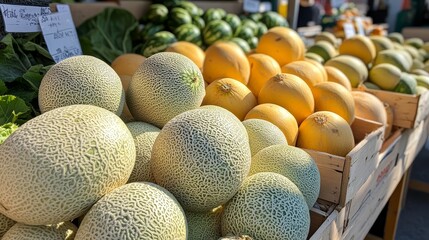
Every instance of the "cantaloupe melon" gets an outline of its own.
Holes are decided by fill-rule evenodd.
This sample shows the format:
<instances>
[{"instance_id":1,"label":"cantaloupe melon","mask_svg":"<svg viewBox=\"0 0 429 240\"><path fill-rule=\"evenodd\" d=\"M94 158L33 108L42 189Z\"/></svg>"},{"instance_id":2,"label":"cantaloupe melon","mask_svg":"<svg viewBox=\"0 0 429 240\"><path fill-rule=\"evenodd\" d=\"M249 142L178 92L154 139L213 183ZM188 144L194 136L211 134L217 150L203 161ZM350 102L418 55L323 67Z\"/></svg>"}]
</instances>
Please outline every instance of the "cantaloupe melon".
<instances>
[{"instance_id":1,"label":"cantaloupe melon","mask_svg":"<svg viewBox=\"0 0 429 240\"><path fill-rule=\"evenodd\" d=\"M242 123L230 112L222 108L214 106L209 106L185 112L179 115L166 124L158 136L152 149L151 166L156 182L171 192L178 200L185 210L201 212L208 211L227 202L237 191L242 182L247 175L250 168L251 153L246 130Z\"/></svg>"},{"instance_id":2,"label":"cantaloupe melon","mask_svg":"<svg viewBox=\"0 0 429 240\"><path fill-rule=\"evenodd\" d=\"M187 57L193 61L198 67L202 71L205 55L204 51L197 45L193 43L184 41L179 41L177 42L173 43L164 51L169 52L175 52L183 55Z\"/></svg>"},{"instance_id":3,"label":"cantaloupe melon","mask_svg":"<svg viewBox=\"0 0 429 240\"><path fill-rule=\"evenodd\" d=\"M327 73L328 78L327 81L332 82L334 82L340 84L350 91L352 90L350 81L349 80L345 74L338 69L330 66L324 66L325 69Z\"/></svg>"},{"instance_id":4,"label":"cantaloupe melon","mask_svg":"<svg viewBox=\"0 0 429 240\"><path fill-rule=\"evenodd\" d=\"M205 53L205 57L203 65L203 72L204 80L210 83L218 79L223 78L232 78L237 80L241 82L246 85L248 84L250 73L250 66L246 56L242 49L234 43L228 42L218 41L207 49Z\"/></svg>"},{"instance_id":5,"label":"cantaloupe melon","mask_svg":"<svg viewBox=\"0 0 429 240\"><path fill-rule=\"evenodd\" d=\"M252 175L259 172L272 172L280 174L286 177L294 183L299 189L305 198L309 209L311 209L315 203L319 195L320 187L320 175L319 170L315 162L308 153L299 148L283 144L281 145L275 145L265 148L252 157L251 167L249 175Z\"/></svg>"},{"instance_id":6,"label":"cantaloupe melon","mask_svg":"<svg viewBox=\"0 0 429 240\"><path fill-rule=\"evenodd\" d=\"M373 95L369 93L358 91L351 92L355 102L355 112L356 116L362 118L378 122L387 127L387 113L384 106L383 102Z\"/></svg>"},{"instance_id":7,"label":"cantaloupe melon","mask_svg":"<svg viewBox=\"0 0 429 240\"><path fill-rule=\"evenodd\" d=\"M317 84L311 89L314 97L315 103L315 111L330 111L336 113L344 119L350 124L354 121L355 115L355 106L353 98L350 92L340 84L332 82L323 82Z\"/></svg>"},{"instance_id":8,"label":"cantaloupe melon","mask_svg":"<svg viewBox=\"0 0 429 240\"><path fill-rule=\"evenodd\" d=\"M255 239L261 240L284 239L306 239L308 234L310 221L309 210L304 197L298 188L292 181L280 174L269 172L263 172L248 177L241 186L239 191L228 203L225 208L221 221L223 235L230 233L237 235L246 234Z\"/></svg>"},{"instance_id":9,"label":"cantaloupe melon","mask_svg":"<svg viewBox=\"0 0 429 240\"><path fill-rule=\"evenodd\" d=\"M249 111L245 118L246 120L251 119L260 119L265 120L273 124L279 128L287 139L287 143L294 146L296 142L298 131L298 124L294 116L288 111L284 108L278 105L269 103L263 103L265 104L260 104L255 107Z\"/></svg>"},{"instance_id":10,"label":"cantaloupe melon","mask_svg":"<svg viewBox=\"0 0 429 240\"><path fill-rule=\"evenodd\" d=\"M373 61L376 56L376 49L374 45L371 40L367 37L362 35L355 35L355 36L348 38L343 41L339 47L339 53L342 55L350 55L358 58L364 62L367 65Z\"/></svg>"},{"instance_id":11,"label":"cantaloupe melon","mask_svg":"<svg viewBox=\"0 0 429 240\"><path fill-rule=\"evenodd\" d=\"M273 27L260 37L259 43L256 49L256 53L263 53L268 55L274 58L278 62L281 67L291 62L304 59L305 50L305 46L303 40L299 36L296 31L292 29L284 27Z\"/></svg>"},{"instance_id":12,"label":"cantaloupe melon","mask_svg":"<svg viewBox=\"0 0 429 240\"><path fill-rule=\"evenodd\" d=\"M142 122L131 122L126 124L128 128L134 139L136 150L136 159L134 167L129 179L128 178L128 182L139 182L143 181L154 182L153 174L150 169L151 150L156 138L160 131L160 129L150 124Z\"/></svg>"},{"instance_id":13,"label":"cantaloupe melon","mask_svg":"<svg viewBox=\"0 0 429 240\"><path fill-rule=\"evenodd\" d=\"M248 60L250 65L250 74L249 81L247 85L248 87L253 93L256 97L259 95L259 91L268 80L275 75L281 73L281 69L280 66L275 59L265 54L260 54L256 53L248 56Z\"/></svg>"},{"instance_id":14,"label":"cantaloupe melon","mask_svg":"<svg viewBox=\"0 0 429 240\"><path fill-rule=\"evenodd\" d=\"M352 87L358 87L358 85L367 79L368 75L368 71L364 63L359 59L355 57L347 55L342 55L332 59L325 63L325 66L331 66L336 68L343 72L346 75L350 82Z\"/></svg>"},{"instance_id":15,"label":"cantaloupe melon","mask_svg":"<svg viewBox=\"0 0 429 240\"><path fill-rule=\"evenodd\" d=\"M0 240L4 234L13 226L16 222L11 219L0 213Z\"/></svg>"},{"instance_id":16,"label":"cantaloupe melon","mask_svg":"<svg viewBox=\"0 0 429 240\"><path fill-rule=\"evenodd\" d=\"M113 240L118 239L168 239L187 240L187 229L186 218L183 210L173 195L165 189L153 183L143 182L137 182L135 183L130 183L118 188L106 195L95 204L85 216L76 234L76 240L95 239Z\"/></svg>"},{"instance_id":17,"label":"cantaloupe melon","mask_svg":"<svg viewBox=\"0 0 429 240\"><path fill-rule=\"evenodd\" d=\"M374 45L375 46L376 54L381 51L390 49L394 49L394 46L392 42L389 38L382 36L369 36L370 39Z\"/></svg>"},{"instance_id":18,"label":"cantaloupe melon","mask_svg":"<svg viewBox=\"0 0 429 240\"><path fill-rule=\"evenodd\" d=\"M188 231L188 240L216 239L221 238L221 215L224 207L219 207L207 212L194 212L186 211L185 213L187 221Z\"/></svg>"},{"instance_id":19,"label":"cantaloupe melon","mask_svg":"<svg viewBox=\"0 0 429 240\"><path fill-rule=\"evenodd\" d=\"M305 61L312 63L316 68L317 69L321 72L322 76L322 82L324 82L328 81L328 78L327 73L322 63L319 62L315 60L311 59L305 59Z\"/></svg>"},{"instance_id":20,"label":"cantaloupe melon","mask_svg":"<svg viewBox=\"0 0 429 240\"><path fill-rule=\"evenodd\" d=\"M279 105L283 107L291 113L295 118L299 124L309 115L314 112L314 99L310 88L305 81L295 75L283 73L282 74L278 74L270 79L264 86L261 90L258 99L259 104L266 103L273 103Z\"/></svg>"},{"instance_id":21,"label":"cantaloupe melon","mask_svg":"<svg viewBox=\"0 0 429 240\"><path fill-rule=\"evenodd\" d=\"M281 130L275 125L265 120L259 119L248 119L242 122L247 131L249 137L249 141L252 157L261 150L265 148L273 145L282 144L288 145L287 139Z\"/></svg>"},{"instance_id":22,"label":"cantaloupe melon","mask_svg":"<svg viewBox=\"0 0 429 240\"><path fill-rule=\"evenodd\" d=\"M136 120L152 124L160 128L166 124L171 119L181 113L200 106L205 94L204 81L200 70L190 59L180 54L171 52L164 52L153 55L146 59L136 72L133 77L127 92L127 101L129 109Z\"/></svg>"},{"instance_id":23,"label":"cantaloupe melon","mask_svg":"<svg viewBox=\"0 0 429 240\"><path fill-rule=\"evenodd\" d=\"M401 76L402 73L400 69L394 65L386 63L382 63L375 66L370 70L369 75L369 80L373 83L380 87L381 89L386 90L393 91L398 84L400 80Z\"/></svg>"},{"instance_id":24,"label":"cantaloupe melon","mask_svg":"<svg viewBox=\"0 0 429 240\"><path fill-rule=\"evenodd\" d=\"M257 105L257 100L253 93L242 83L234 79L230 78L223 78L213 81L206 89L206 94L203 100L202 105L214 105L222 107L228 110L234 114L238 119L243 120L246 115L253 107Z\"/></svg>"},{"instance_id":25,"label":"cantaloupe melon","mask_svg":"<svg viewBox=\"0 0 429 240\"><path fill-rule=\"evenodd\" d=\"M229 234L225 236L218 239L219 240L254 240L254 239L247 235L233 236L235 235Z\"/></svg>"},{"instance_id":26,"label":"cantaloupe melon","mask_svg":"<svg viewBox=\"0 0 429 240\"><path fill-rule=\"evenodd\" d=\"M134 166L136 153L134 142L131 134L121 119L113 113L102 108L89 105L73 105L54 109L28 121L24 124L0 146L0 151L3 156L0 161L0 212L15 221L31 225L48 225L71 220L81 215L105 194L126 183Z\"/></svg>"},{"instance_id":27,"label":"cantaloupe melon","mask_svg":"<svg viewBox=\"0 0 429 240\"><path fill-rule=\"evenodd\" d=\"M354 147L354 137L350 125L341 117L333 112L325 111L320 111L314 113L305 119L300 126L298 135L297 146L301 148L319 151L328 153L339 156L345 157Z\"/></svg>"},{"instance_id":28,"label":"cantaloupe melon","mask_svg":"<svg viewBox=\"0 0 429 240\"><path fill-rule=\"evenodd\" d=\"M68 58L52 66L42 79L39 89L38 98L40 109L42 113L49 111L56 108L77 104L82 104L93 105L104 108L118 115L122 113L125 101L125 97L120 78L116 72L107 64L100 59L90 56L83 55Z\"/></svg>"},{"instance_id":29,"label":"cantaloupe melon","mask_svg":"<svg viewBox=\"0 0 429 240\"><path fill-rule=\"evenodd\" d=\"M294 75L305 81L309 87L311 87L318 83L326 81L321 71L311 63L307 61L295 61L286 65L282 66L281 71L282 69L282 73L285 73Z\"/></svg>"},{"instance_id":30,"label":"cantaloupe melon","mask_svg":"<svg viewBox=\"0 0 429 240\"><path fill-rule=\"evenodd\" d=\"M2 240L29 240L33 239L48 240L73 240L77 231L77 227L73 224L69 222L64 222L59 224L44 226L38 226L26 225L21 223L17 223L3 236Z\"/></svg>"}]
</instances>

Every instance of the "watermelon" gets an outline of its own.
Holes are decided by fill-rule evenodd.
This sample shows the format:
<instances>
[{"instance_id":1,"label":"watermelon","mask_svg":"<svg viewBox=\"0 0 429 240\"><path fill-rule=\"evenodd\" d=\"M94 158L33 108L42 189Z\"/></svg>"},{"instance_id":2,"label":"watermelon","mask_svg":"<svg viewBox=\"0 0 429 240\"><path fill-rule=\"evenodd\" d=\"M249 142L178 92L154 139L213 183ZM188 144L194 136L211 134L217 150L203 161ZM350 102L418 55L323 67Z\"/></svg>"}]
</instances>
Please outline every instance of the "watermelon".
<instances>
[{"instance_id":1,"label":"watermelon","mask_svg":"<svg viewBox=\"0 0 429 240\"><path fill-rule=\"evenodd\" d=\"M235 31L234 36L235 37L241 38L247 41L249 41L253 36L254 38L254 33L252 28L247 25L242 25Z\"/></svg>"},{"instance_id":2,"label":"watermelon","mask_svg":"<svg viewBox=\"0 0 429 240\"><path fill-rule=\"evenodd\" d=\"M210 8L206 10L206 11L203 15L203 17L206 23L209 22L216 20L220 20L224 18L226 15L226 14L225 10L218 8Z\"/></svg>"},{"instance_id":3,"label":"watermelon","mask_svg":"<svg viewBox=\"0 0 429 240\"><path fill-rule=\"evenodd\" d=\"M203 30L205 27L205 22L203 18L198 16L194 16L192 19L192 24L194 24L196 26L201 30Z\"/></svg>"},{"instance_id":4,"label":"watermelon","mask_svg":"<svg viewBox=\"0 0 429 240\"><path fill-rule=\"evenodd\" d=\"M200 12L199 9L194 3L186 1L182 1L176 6L184 9L192 16L190 17L199 16Z\"/></svg>"},{"instance_id":5,"label":"watermelon","mask_svg":"<svg viewBox=\"0 0 429 240\"><path fill-rule=\"evenodd\" d=\"M149 8L148 12L146 16L147 20L152 23L162 23L166 21L168 16L168 11L167 7L162 4L151 4Z\"/></svg>"},{"instance_id":6,"label":"watermelon","mask_svg":"<svg viewBox=\"0 0 429 240\"><path fill-rule=\"evenodd\" d=\"M288 23L286 19L282 16L276 12L270 11L263 13L261 21L265 24L268 29L278 26L288 27Z\"/></svg>"},{"instance_id":7,"label":"watermelon","mask_svg":"<svg viewBox=\"0 0 429 240\"><path fill-rule=\"evenodd\" d=\"M150 57L152 55L156 53L165 51L168 47L168 46L177 41L177 40L173 33L166 31L162 31L156 33L150 38L148 40L144 45L142 49L142 53L140 53L146 57Z\"/></svg>"},{"instance_id":8,"label":"watermelon","mask_svg":"<svg viewBox=\"0 0 429 240\"><path fill-rule=\"evenodd\" d=\"M253 13L249 15L248 18L249 19L254 20L252 21L257 22L261 21L262 17L262 13Z\"/></svg>"},{"instance_id":9,"label":"watermelon","mask_svg":"<svg viewBox=\"0 0 429 240\"><path fill-rule=\"evenodd\" d=\"M246 40L239 38L235 37L230 40L230 41L234 43L240 47L245 53L249 53L251 50L250 46L249 45Z\"/></svg>"},{"instance_id":10,"label":"watermelon","mask_svg":"<svg viewBox=\"0 0 429 240\"><path fill-rule=\"evenodd\" d=\"M258 32L258 25L253 20L249 19L246 19L242 20L242 26L246 26L252 29L253 30L253 34L256 35Z\"/></svg>"},{"instance_id":11,"label":"watermelon","mask_svg":"<svg viewBox=\"0 0 429 240\"><path fill-rule=\"evenodd\" d=\"M199 46L203 45L202 44L202 40L201 33L200 29L196 26L192 24L185 24L180 26L175 30L175 34L178 41L185 41L193 43Z\"/></svg>"},{"instance_id":12,"label":"watermelon","mask_svg":"<svg viewBox=\"0 0 429 240\"><path fill-rule=\"evenodd\" d=\"M152 3L161 3L165 5L166 7L170 9L174 7L178 6L179 3L183 1L181 0L153 0Z\"/></svg>"},{"instance_id":13,"label":"watermelon","mask_svg":"<svg viewBox=\"0 0 429 240\"><path fill-rule=\"evenodd\" d=\"M268 30L267 26L263 23L261 22L257 22L258 30L257 34L255 36L259 38L268 31Z\"/></svg>"},{"instance_id":14,"label":"watermelon","mask_svg":"<svg viewBox=\"0 0 429 240\"><path fill-rule=\"evenodd\" d=\"M179 26L184 24L191 23L192 23L192 18L188 11L182 8L176 7L172 9L171 10L169 15L168 24L170 28L170 29L174 29Z\"/></svg>"},{"instance_id":15,"label":"watermelon","mask_svg":"<svg viewBox=\"0 0 429 240\"><path fill-rule=\"evenodd\" d=\"M146 41L156 33L161 31L165 29L164 25L161 24L151 23L150 22L145 25L144 26L141 32L141 36L144 41Z\"/></svg>"},{"instance_id":16,"label":"watermelon","mask_svg":"<svg viewBox=\"0 0 429 240\"><path fill-rule=\"evenodd\" d=\"M255 49L257 47L259 40L257 37L253 37L251 38L247 41L251 49Z\"/></svg>"},{"instance_id":17,"label":"watermelon","mask_svg":"<svg viewBox=\"0 0 429 240\"><path fill-rule=\"evenodd\" d=\"M240 26L241 22L240 18L235 14L230 13L226 14L223 20L226 22L230 25L233 31L237 31L235 30Z\"/></svg>"},{"instance_id":18,"label":"watermelon","mask_svg":"<svg viewBox=\"0 0 429 240\"><path fill-rule=\"evenodd\" d=\"M415 78L411 75L406 73L403 73L398 84L395 88L394 91L396 92L408 94L416 94L417 92L417 82Z\"/></svg>"},{"instance_id":19,"label":"watermelon","mask_svg":"<svg viewBox=\"0 0 429 240\"><path fill-rule=\"evenodd\" d=\"M203 39L205 43L205 44L210 45L219 40L227 40L231 38L232 36L232 30L229 24L222 20L214 20L216 21L212 21L207 24L203 31Z\"/></svg>"}]
</instances>

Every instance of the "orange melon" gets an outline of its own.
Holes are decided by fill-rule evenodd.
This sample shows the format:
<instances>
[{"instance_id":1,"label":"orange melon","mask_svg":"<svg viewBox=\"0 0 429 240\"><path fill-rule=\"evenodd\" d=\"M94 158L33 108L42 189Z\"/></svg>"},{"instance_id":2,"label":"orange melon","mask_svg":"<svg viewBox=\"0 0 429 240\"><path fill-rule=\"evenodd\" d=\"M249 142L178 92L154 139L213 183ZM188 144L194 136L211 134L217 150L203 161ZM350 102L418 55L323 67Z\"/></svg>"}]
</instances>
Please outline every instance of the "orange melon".
<instances>
[{"instance_id":1,"label":"orange melon","mask_svg":"<svg viewBox=\"0 0 429 240\"><path fill-rule=\"evenodd\" d=\"M303 41L297 33L297 32L292 29L284 27L274 27L269 30L265 34L261 36L256 51L258 53L263 53L268 55L274 58L279 64L281 66L285 65L291 62L304 59L305 51L305 46Z\"/></svg>"},{"instance_id":2,"label":"orange melon","mask_svg":"<svg viewBox=\"0 0 429 240\"><path fill-rule=\"evenodd\" d=\"M249 81L247 85L248 87L253 93L256 97L260 94L258 93L265 83L267 81L276 74L281 73L281 69L280 66L275 59L265 54L261 54L255 53L257 54L252 54L248 56L248 60L250 65L250 76Z\"/></svg>"},{"instance_id":3,"label":"orange melon","mask_svg":"<svg viewBox=\"0 0 429 240\"><path fill-rule=\"evenodd\" d=\"M352 90L351 84L349 80L345 74L337 68L329 66L324 66L325 69L327 74L328 78L327 80L330 82L334 82L340 84L350 91Z\"/></svg>"},{"instance_id":4,"label":"orange melon","mask_svg":"<svg viewBox=\"0 0 429 240\"><path fill-rule=\"evenodd\" d=\"M250 90L242 83L234 79L230 78L223 78L215 81L210 84L206 89L206 94L203 101L202 105L214 105L222 107L228 110L233 113L236 117L242 121L246 115L251 109L257 105L257 101L256 98Z\"/></svg>"},{"instance_id":5,"label":"orange melon","mask_svg":"<svg viewBox=\"0 0 429 240\"><path fill-rule=\"evenodd\" d=\"M203 76L205 80L209 83L221 78L232 78L237 80L247 85L249 79L250 73L250 66L246 56L242 49L234 43L219 41L212 45L206 50L205 54L206 54L203 65Z\"/></svg>"},{"instance_id":6,"label":"orange melon","mask_svg":"<svg viewBox=\"0 0 429 240\"><path fill-rule=\"evenodd\" d=\"M294 116L298 123L300 123L309 115L314 112L314 99L311 91L309 86L300 78L296 76L291 74L282 73L276 75L268 80L261 90L258 99L258 104L265 103L273 103L283 107L287 110Z\"/></svg>"},{"instance_id":7,"label":"orange melon","mask_svg":"<svg viewBox=\"0 0 429 240\"><path fill-rule=\"evenodd\" d=\"M345 88L341 85L337 83L331 82L323 82L317 84L311 89L314 97L315 103L315 111L329 111L333 112L337 114L343 118L350 124L352 123L355 117L355 105L353 97L351 93Z\"/></svg>"},{"instance_id":8,"label":"orange melon","mask_svg":"<svg viewBox=\"0 0 429 240\"><path fill-rule=\"evenodd\" d=\"M339 156L345 157L353 148L355 144L352 130L349 124L341 117L333 112L325 111L322 111L313 113L300 124L297 142L297 146L301 148L319 151Z\"/></svg>"},{"instance_id":9,"label":"orange melon","mask_svg":"<svg viewBox=\"0 0 429 240\"><path fill-rule=\"evenodd\" d=\"M371 40L367 37L362 35L356 35L350 38L346 39L345 39L339 47L339 53L342 55L350 55L356 57L360 59L366 64L368 65L370 63L375 59L376 55L376 50L375 46Z\"/></svg>"},{"instance_id":10,"label":"orange melon","mask_svg":"<svg viewBox=\"0 0 429 240\"><path fill-rule=\"evenodd\" d=\"M282 67L281 69L283 73L293 74L293 75L297 76L306 82L309 87L311 87L318 83L322 82L325 80L323 75L321 71L313 64L308 61L296 61L283 66Z\"/></svg>"},{"instance_id":11,"label":"orange melon","mask_svg":"<svg viewBox=\"0 0 429 240\"><path fill-rule=\"evenodd\" d=\"M278 127L282 131L286 138L289 145L295 146L298 133L298 124L296 120L292 114L281 106L274 104L267 103L258 105L249 111L246 116L244 120L251 119L261 119L270 122Z\"/></svg>"},{"instance_id":12,"label":"orange melon","mask_svg":"<svg viewBox=\"0 0 429 240\"><path fill-rule=\"evenodd\" d=\"M322 78L323 78L322 82L324 82L328 81L328 78L327 73L322 63L319 62L315 60L306 58L305 61L312 63L322 74Z\"/></svg>"},{"instance_id":13,"label":"orange melon","mask_svg":"<svg viewBox=\"0 0 429 240\"><path fill-rule=\"evenodd\" d=\"M169 52L175 52L183 55L187 57L193 61L198 67L201 70L203 66L205 55L204 51L198 46L197 45L190 42L183 41L179 41L172 44L164 51Z\"/></svg>"}]
</instances>

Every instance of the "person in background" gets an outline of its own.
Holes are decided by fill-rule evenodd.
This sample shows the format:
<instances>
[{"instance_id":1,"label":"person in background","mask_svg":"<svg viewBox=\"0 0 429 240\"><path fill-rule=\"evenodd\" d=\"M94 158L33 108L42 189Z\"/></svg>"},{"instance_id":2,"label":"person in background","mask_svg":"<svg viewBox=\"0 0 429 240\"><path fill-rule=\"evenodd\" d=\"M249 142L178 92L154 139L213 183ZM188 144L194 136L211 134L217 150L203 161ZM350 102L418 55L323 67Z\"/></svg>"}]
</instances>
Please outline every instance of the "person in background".
<instances>
[{"instance_id":1,"label":"person in background","mask_svg":"<svg viewBox=\"0 0 429 240\"><path fill-rule=\"evenodd\" d=\"M318 25L320 24L320 20L321 12L320 8L316 5L314 0L300 0L300 3L298 15L298 20L297 27L305 27L311 25Z\"/></svg>"}]
</instances>

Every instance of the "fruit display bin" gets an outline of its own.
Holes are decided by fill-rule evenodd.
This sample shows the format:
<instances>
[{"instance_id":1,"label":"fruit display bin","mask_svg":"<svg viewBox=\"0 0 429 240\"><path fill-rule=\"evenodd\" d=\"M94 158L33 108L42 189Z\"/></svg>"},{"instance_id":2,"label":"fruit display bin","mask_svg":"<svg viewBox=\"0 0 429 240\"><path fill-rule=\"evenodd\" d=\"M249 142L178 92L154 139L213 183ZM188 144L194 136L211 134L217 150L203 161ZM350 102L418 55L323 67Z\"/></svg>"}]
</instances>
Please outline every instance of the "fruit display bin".
<instances>
[{"instance_id":1,"label":"fruit display bin","mask_svg":"<svg viewBox=\"0 0 429 240\"><path fill-rule=\"evenodd\" d=\"M343 231L343 226L345 213L345 209L338 211L337 206L339 205L326 202L322 204L323 200L319 200L315 205L310 211L311 222L310 223L310 232L307 239L312 240L321 240L340 239L341 235Z\"/></svg>"},{"instance_id":2,"label":"fruit display bin","mask_svg":"<svg viewBox=\"0 0 429 240\"><path fill-rule=\"evenodd\" d=\"M392 107L393 113L393 125L396 126L406 128L411 128L415 127L426 118L429 114L429 91L427 91L421 95L411 95L393 92L380 90L368 89L363 86L358 89L364 91L365 91L374 95L379 98L383 102L388 104Z\"/></svg>"},{"instance_id":3,"label":"fruit display bin","mask_svg":"<svg viewBox=\"0 0 429 240\"><path fill-rule=\"evenodd\" d=\"M323 152L305 149L304 150L310 154L317 163L321 177L321 186L319 199L338 204L342 207L351 200L376 166L378 155L382 145L383 140L384 128L380 123L360 118L356 118L351 126L355 138L356 146L344 157L334 155Z\"/></svg>"}]
</instances>

